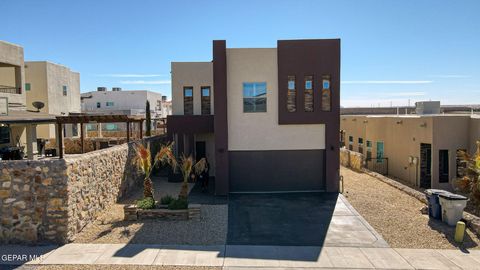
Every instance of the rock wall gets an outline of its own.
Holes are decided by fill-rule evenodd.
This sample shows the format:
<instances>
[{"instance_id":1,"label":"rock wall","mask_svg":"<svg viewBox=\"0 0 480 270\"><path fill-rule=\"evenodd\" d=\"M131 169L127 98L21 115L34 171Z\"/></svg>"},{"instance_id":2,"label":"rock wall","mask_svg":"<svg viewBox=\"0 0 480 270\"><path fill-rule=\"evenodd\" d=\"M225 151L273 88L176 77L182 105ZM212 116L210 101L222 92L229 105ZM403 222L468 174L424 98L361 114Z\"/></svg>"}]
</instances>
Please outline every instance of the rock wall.
<instances>
[{"instance_id":1,"label":"rock wall","mask_svg":"<svg viewBox=\"0 0 480 270\"><path fill-rule=\"evenodd\" d=\"M364 168L365 162L365 160L364 155L357 152L351 151L347 149L341 147L340 152L340 164L343 166L348 167L354 170L360 171Z\"/></svg>"},{"instance_id":2,"label":"rock wall","mask_svg":"<svg viewBox=\"0 0 480 270\"><path fill-rule=\"evenodd\" d=\"M120 198L128 193L132 186L142 184L142 177L133 163L134 151L134 142L105 149L63 159L55 159L40 161L0 161L0 169L2 173L0 177L0 242L11 242L34 243L43 242L66 243L74 239L75 235L85 226L94 221L100 212L113 204ZM141 143L149 145L152 153L156 153L164 137L151 137L144 139Z\"/></svg>"}]
</instances>

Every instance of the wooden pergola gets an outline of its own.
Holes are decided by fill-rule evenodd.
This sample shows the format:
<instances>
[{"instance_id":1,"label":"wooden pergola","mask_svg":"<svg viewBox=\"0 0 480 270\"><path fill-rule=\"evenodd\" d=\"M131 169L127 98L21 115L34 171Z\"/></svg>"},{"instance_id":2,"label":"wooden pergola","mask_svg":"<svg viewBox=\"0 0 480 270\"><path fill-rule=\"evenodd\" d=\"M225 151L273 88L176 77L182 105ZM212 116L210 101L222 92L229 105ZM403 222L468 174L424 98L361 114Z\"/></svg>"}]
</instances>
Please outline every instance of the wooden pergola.
<instances>
[{"instance_id":1,"label":"wooden pergola","mask_svg":"<svg viewBox=\"0 0 480 270\"><path fill-rule=\"evenodd\" d=\"M139 123L139 138L142 139L143 137L143 124L144 118L140 116L118 115L99 115L77 114L79 115L59 116L56 117L57 129L57 134L58 140L57 140L59 151L59 158L63 158L63 124L80 124L81 153L84 153L84 140L85 136L84 131L84 124L93 123L126 123L126 130L127 142L131 141L130 140L130 123Z\"/></svg>"}]
</instances>

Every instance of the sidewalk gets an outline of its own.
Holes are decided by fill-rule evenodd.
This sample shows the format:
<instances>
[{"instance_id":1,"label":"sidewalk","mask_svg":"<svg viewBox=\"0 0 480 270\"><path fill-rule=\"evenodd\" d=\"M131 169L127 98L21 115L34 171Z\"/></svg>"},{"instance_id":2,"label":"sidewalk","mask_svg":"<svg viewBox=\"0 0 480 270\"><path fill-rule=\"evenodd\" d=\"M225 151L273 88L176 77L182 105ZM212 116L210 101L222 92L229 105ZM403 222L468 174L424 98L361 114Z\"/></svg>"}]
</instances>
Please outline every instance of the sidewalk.
<instances>
[{"instance_id":1,"label":"sidewalk","mask_svg":"<svg viewBox=\"0 0 480 270\"><path fill-rule=\"evenodd\" d=\"M68 244L59 248L45 247L2 246L0 251L1 259L0 264L50 265L75 264L115 265L165 265L188 266L216 266L224 269L261 268L281 269L285 268L358 269L480 269L480 250L473 250L466 253L456 250L406 249L380 248L330 247L271 246L222 245L214 246L168 246L124 244ZM38 259L30 262L20 261L16 263L6 261L6 254L28 254L42 255Z\"/></svg>"}]
</instances>

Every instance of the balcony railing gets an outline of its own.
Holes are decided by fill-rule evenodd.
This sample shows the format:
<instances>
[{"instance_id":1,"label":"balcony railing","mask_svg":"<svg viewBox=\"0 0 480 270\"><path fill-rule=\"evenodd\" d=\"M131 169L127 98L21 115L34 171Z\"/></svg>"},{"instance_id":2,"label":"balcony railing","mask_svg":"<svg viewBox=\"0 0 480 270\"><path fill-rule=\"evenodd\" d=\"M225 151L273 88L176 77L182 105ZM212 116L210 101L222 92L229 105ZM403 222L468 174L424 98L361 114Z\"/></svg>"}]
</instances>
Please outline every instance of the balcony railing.
<instances>
[{"instance_id":1,"label":"balcony railing","mask_svg":"<svg viewBox=\"0 0 480 270\"><path fill-rule=\"evenodd\" d=\"M10 87L0 87L0 93L15 94L21 94L21 90L20 88Z\"/></svg>"}]
</instances>

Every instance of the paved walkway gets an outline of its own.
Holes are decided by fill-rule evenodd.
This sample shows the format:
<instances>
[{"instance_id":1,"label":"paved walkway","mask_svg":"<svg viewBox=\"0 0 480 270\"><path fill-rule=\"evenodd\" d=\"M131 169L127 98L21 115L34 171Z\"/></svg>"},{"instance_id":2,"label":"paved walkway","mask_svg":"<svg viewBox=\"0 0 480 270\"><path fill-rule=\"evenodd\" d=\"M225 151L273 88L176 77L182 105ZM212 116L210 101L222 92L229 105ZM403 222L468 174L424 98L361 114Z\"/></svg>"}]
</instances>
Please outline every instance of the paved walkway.
<instances>
[{"instance_id":1,"label":"paved walkway","mask_svg":"<svg viewBox=\"0 0 480 270\"><path fill-rule=\"evenodd\" d=\"M49 247L1 246L0 255L2 264L16 264L6 261L6 254L33 254L40 255L37 260L26 263L26 265L92 264L99 265L164 265L187 266L216 266L231 269L260 268L264 269L290 269L294 268L323 269L480 269L480 250L473 250L467 253L456 250L406 249L378 248L328 247L268 246L227 245L211 246L170 246L123 244L69 244L53 250Z\"/></svg>"}]
</instances>

